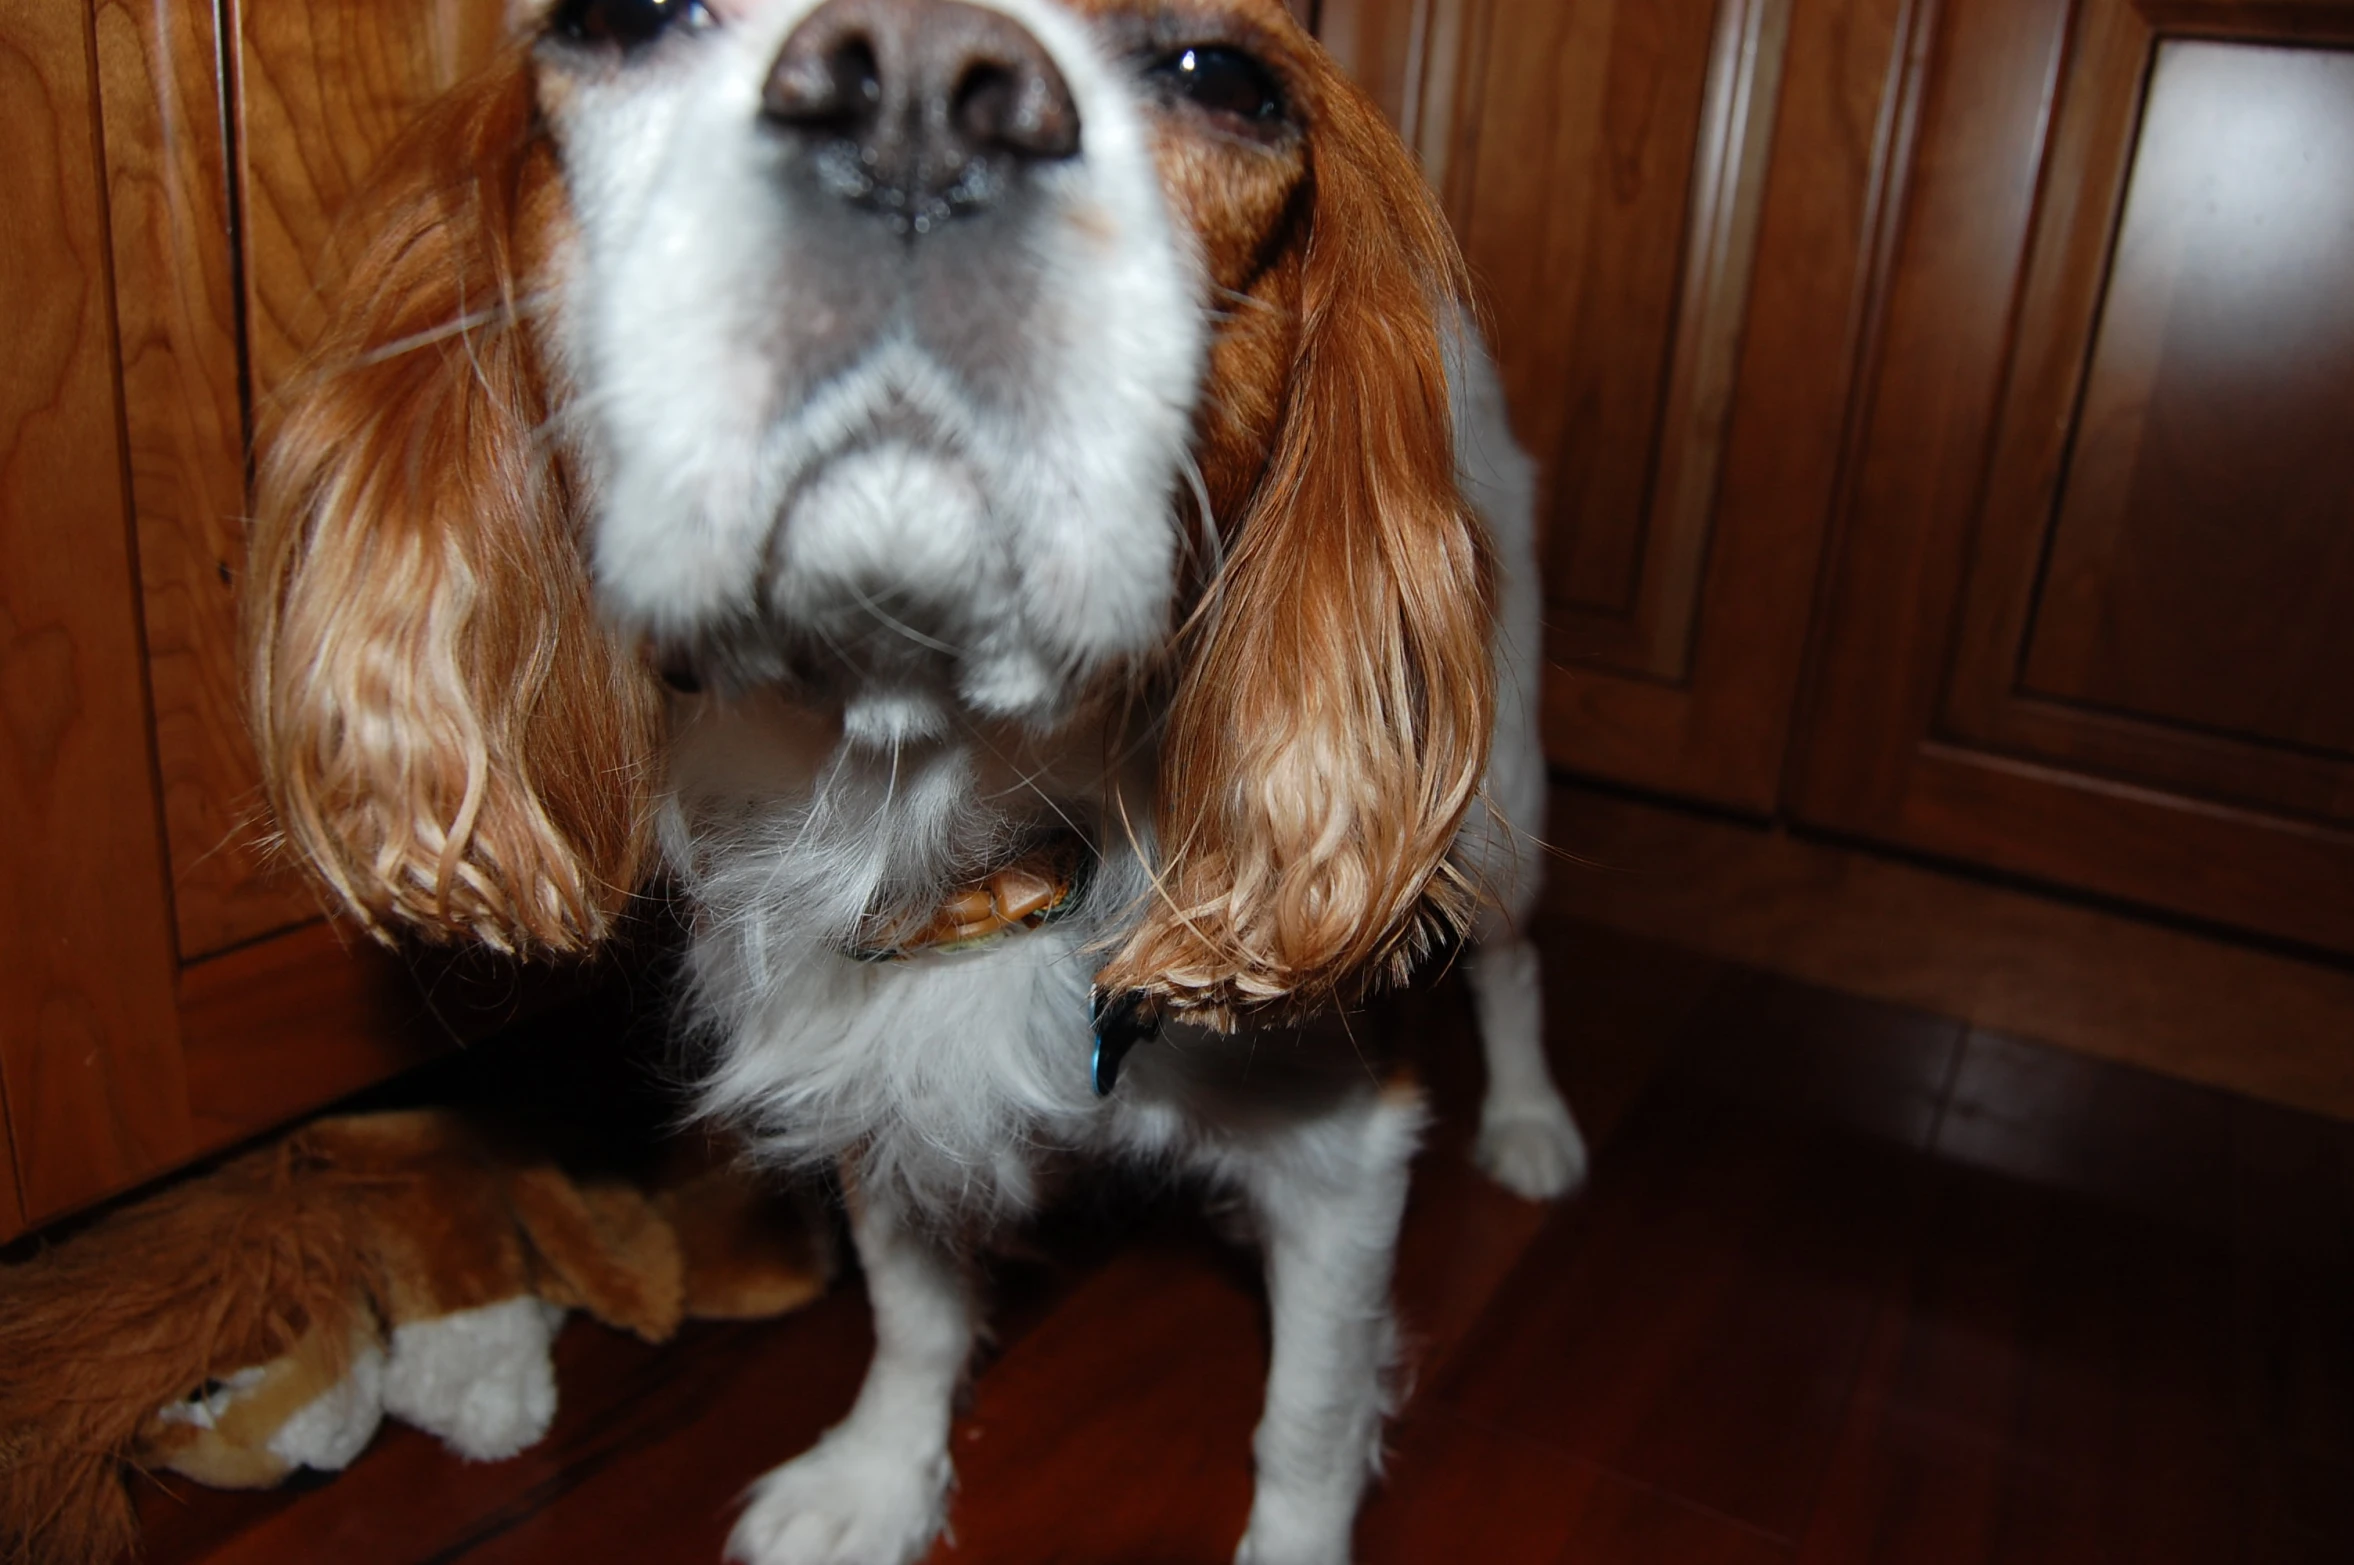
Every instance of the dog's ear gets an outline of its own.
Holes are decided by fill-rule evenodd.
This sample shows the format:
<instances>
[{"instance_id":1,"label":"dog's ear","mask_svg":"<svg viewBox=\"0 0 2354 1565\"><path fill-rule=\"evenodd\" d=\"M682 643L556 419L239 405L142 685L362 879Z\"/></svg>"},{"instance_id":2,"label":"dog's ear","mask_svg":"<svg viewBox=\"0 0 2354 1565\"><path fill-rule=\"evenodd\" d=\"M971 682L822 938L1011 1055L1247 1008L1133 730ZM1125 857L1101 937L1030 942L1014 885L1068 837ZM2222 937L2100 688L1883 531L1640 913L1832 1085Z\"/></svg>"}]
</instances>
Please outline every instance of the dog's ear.
<instances>
[{"instance_id":1,"label":"dog's ear","mask_svg":"<svg viewBox=\"0 0 2354 1565\"><path fill-rule=\"evenodd\" d=\"M331 295L336 313L305 372L276 400L265 436L243 593L251 720L278 829L341 904L384 939L401 929L526 952L579 950L600 938L636 883L646 843L660 700L649 670L597 617L575 535L576 480L549 426L559 393L534 318L566 217L552 150L539 124L527 62L520 51L437 103L394 151L356 208L363 231Z\"/></svg>"},{"instance_id":2,"label":"dog's ear","mask_svg":"<svg viewBox=\"0 0 2354 1565\"><path fill-rule=\"evenodd\" d=\"M1190 628L1164 739L1157 810L1161 881L1141 924L1098 978L1105 990L1143 989L1203 1020L1229 1025L1245 1010L1308 1011L1379 975L1400 973L1438 931L1462 925L1474 900L1447 858L1456 830L1483 777L1491 726L1490 569L1485 534L1458 491L1443 341L1467 295L1461 260L1442 215L1406 151L1362 94L1329 72L1311 109L1311 179L1296 352L1269 461L1220 576Z\"/></svg>"}]
</instances>

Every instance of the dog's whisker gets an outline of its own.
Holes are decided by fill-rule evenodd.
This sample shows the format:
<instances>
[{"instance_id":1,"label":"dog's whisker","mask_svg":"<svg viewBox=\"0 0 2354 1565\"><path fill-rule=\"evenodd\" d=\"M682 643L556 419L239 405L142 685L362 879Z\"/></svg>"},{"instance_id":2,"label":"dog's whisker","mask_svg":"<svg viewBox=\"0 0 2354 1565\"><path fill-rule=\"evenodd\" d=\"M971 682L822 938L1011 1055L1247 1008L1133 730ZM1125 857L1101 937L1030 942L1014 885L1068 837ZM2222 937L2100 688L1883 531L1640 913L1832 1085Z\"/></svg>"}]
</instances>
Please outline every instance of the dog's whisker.
<instances>
[{"instance_id":1,"label":"dog's whisker","mask_svg":"<svg viewBox=\"0 0 2354 1565\"><path fill-rule=\"evenodd\" d=\"M355 368L374 367L453 339L463 339L483 326L507 324L512 318L507 305L501 304L469 312L443 324L391 340L356 356L353 362Z\"/></svg>"},{"instance_id":2,"label":"dog's whisker","mask_svg":"<svg viewBox=\"0 0 2354 1565\"><path fill-rule=\"evenodd\" d=\"M965 656L965 649L956 645L925 634L887 612L874 598L855 583L848 583L846 588L860 608L884 627L916 645L957 659Z\"/></svg>"}]
</instances>

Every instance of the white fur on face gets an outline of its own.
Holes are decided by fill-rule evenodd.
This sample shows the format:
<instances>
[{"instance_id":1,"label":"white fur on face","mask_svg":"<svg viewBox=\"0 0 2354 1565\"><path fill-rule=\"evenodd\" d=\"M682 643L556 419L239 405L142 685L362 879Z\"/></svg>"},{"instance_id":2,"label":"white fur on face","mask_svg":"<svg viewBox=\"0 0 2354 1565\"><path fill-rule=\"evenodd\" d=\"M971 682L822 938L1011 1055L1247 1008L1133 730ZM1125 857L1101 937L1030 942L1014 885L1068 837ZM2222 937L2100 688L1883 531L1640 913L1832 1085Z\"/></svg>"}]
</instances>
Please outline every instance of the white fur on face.
<instances>
[{"instance_id":1,"label":"white fur on face","mask_svg":"<svg viewBox=\"0 0 2354 1565\"><path fill-rule=\"evenodd\" d=\"M1051 722L1078 687L1109 666L1158 646L1169 630L1180 538L1175 502L1207 343L1200 264L1161 194L1133 84L1077 21L1040 0L988 0L1041 41L1068 83L1081 120L1079 155L1029 167L1015 202L904 242L879 241L877 218L793 183L791 163L806 155L759 113L770 62L814 0L746 4L625 59L547 50L544 68L566 80L554 114L580 238L565 268L565 344L598 490L590 550L600 597L627 627L688 649L795 639L841 655L834 688L850 736L881 744L939 734L960 714Z\"/></svg>"}]
</instances>

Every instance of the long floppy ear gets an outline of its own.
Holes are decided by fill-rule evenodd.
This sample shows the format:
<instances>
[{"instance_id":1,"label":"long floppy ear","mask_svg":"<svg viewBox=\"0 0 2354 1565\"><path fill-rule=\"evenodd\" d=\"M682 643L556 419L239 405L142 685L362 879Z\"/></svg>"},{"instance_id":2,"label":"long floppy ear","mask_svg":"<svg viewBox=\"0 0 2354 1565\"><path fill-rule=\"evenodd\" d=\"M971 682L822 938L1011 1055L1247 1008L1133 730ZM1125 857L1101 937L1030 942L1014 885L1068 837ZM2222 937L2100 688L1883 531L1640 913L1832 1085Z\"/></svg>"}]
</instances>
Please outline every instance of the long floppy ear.
<instances>
[{"instance_id":1,"label":"long floppy ear","mask_svg":"<svg viewBox=\"0 0 2354 1565\"><path fill-rule=\"evenodd\" d=\"M1301 271L1299 344L1270 461L1188 648L1164 736L1156 822L1162 861L1158 892L1137 929L1098 978L1104 991L1143 990L1198 1019L1229 1026L1245 1011L1308 1012L1378 976L1400 974L1439 931L1462 925L1474 898L1447 860L1454 834L1483 777L1491 726L1490 571L1485 535L1458 491L1441 327L1467 294L1461 260L1441 214L1405 150L1361 93L1328 72L1312 114L1310 227Z\"/></svg>"},{"instance_id":2,"label":"long floppy ear","mask_svg":"<svg viewBox=\"0 0 2354 1565\"><path fill-rule=\"evenodd\" d=\"M647 669L597 618L575 534L575 481L547 428L557 394L531 317L565 216L553 153L539 125L527 61L520 51L436 104L395 150L359 206L368 234L335 292L337 314L305 373L279 400L280 423L265 442L243 594L252 722L279 830L337 900L382 939L402 929L527 952L579 950L600 938L636 883L646 844L660 699Z\"/></svg>"}]
</instances>

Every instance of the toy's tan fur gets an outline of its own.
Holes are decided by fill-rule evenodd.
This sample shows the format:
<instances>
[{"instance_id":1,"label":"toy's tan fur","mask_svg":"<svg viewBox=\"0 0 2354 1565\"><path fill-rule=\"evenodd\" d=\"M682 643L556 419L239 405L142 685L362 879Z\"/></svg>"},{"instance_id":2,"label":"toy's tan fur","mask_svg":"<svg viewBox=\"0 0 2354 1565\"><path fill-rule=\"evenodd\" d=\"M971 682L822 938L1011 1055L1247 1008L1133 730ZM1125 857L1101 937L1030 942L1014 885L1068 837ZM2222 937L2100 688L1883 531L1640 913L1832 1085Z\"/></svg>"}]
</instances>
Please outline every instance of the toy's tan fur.
<instances>
[{"instance_id":1,"label":"toy's tan fur","mask_svg":"<svg viewBox=\"0 0 2354 1565\"><path fill-rule=\"evenodd\" d=\"M0 1276L0 1403L0 1557L15 1565L112 1560L136 1544L136 1522L117 1465L148 1415L219 1373L278 1357L315 1329L325 1343L342 1344L362 1302L367 1260L353 1240L351 1213L339 1181L299 1137L233 1163L214 1175L122 1212L90 1232ZM26 1373L34 1365L57 1366L57 1373Z\"/></svg>"},{"instance_id":2,"label":"toy's tan fur","mask_svg":"<svg viewBox=\"0 0 2354 1565\"><path fill-rule=\"evenodd\" d=\"M831 1254L809 1212L779 1224L738 1172L717 1165L653 1196L621 1183L577 1184L552 1164L516 1156L446 1111L331 1118L115 1215L0 1278L0 1561L13 1565L98 1565L135 1547L137 1525L118 1470L125 1459L178 1466L212 1483L275 1483L285 1466L219 1448L185 1457L200 1431L153 1416L211 1380L297 1354L306 1360L290 1383L316 1389L338 1380L358 1345L395 1326L532 1294L658 1342L687 1314L776 1314L823 1290ZM752 1234L756 1215L779 1231Z\"/></svg>"}]
</instances>

